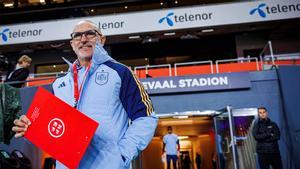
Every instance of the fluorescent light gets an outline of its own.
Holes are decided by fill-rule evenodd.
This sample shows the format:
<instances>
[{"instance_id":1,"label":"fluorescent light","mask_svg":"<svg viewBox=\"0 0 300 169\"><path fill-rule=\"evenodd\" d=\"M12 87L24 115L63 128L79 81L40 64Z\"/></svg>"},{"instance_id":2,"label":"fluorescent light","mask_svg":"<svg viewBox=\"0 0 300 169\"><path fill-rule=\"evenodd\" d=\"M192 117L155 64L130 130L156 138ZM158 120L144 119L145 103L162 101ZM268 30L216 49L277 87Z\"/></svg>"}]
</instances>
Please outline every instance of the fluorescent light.
<instances>
[{"instance_id":1,"label":"fluorescent light","mask_svg":"<svg viewBox=\"0 0 300 169\"><path fill-rule=\"evenodd\" d=\"M215 30L213 29L205 29L200 32L206 33L209 32L213 32Z\"/></svg>"},{"instance_id":2,"label":"fluorescent light","mask_svg":"<svg viewBox=\"0 0 300 169\"><path fill-rule=\"evenodd\" d=\"M178 139L183 140L184 139L188 139L190 137L188 136L178 136Z\"/></svg>"},{"instance_id":3,"label":"fluorescent light","mask_svg":"<svg viewBox=\"0 0 300 169\"><path fill-rule=\"evenodd\" d=\"M137 39L142 38L138 35L134 36L130 36L127 38L132 39Z\"/></svg>"},{"instance_id":4,"label":"fluorescent light","mask_svg":"<svg viewBox=\"0 0 300 169\"><path fill-rule=\"evenodd\" d=\"M13 3L8 3L3 5L6 7L13 7Z\"/></svg>"},{"instance_id":5,"label":"fluorescent light","mask_svg":"<svg viewBox=\"0 0 300 169\"><path fill-rule=\"evenodd\" d=\"M176 34L175 32L167 32L169 33L164 33L164 36L172 36Z\"/></svg>"},{"instance_id":6,"label":"fluorescent light","mask_svg":"<svg viewBox=\"0 0 300 169\"><path fill-rule=\"evenodd\" d=\"M189 116L177 116L178 119L184 119L189 118Z\"/></svg>"}]
</instances>

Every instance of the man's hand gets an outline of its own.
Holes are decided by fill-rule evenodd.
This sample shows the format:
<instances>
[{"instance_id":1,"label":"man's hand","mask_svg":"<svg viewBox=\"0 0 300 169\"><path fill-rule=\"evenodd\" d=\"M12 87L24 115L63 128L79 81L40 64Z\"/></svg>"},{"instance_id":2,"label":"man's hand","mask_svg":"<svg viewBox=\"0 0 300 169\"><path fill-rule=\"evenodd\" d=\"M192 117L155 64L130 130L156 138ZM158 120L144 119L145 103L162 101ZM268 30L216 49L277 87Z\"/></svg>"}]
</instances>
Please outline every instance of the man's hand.
<instances>
[{"instance_id":1,"label":"man's hand","mask_svg":"<svg viewBox=\"0 0 300 169\"><path fill-rule=\"evenodd\" d=\"M28 128L31 123L29 119L24 115L22 115L19 119L15 119L14 121L14 125L15 125L12 129L12 131L16 132L15 137L16 138L18 138L24 136L24 135Z\"/></svg>"}]
</instances>

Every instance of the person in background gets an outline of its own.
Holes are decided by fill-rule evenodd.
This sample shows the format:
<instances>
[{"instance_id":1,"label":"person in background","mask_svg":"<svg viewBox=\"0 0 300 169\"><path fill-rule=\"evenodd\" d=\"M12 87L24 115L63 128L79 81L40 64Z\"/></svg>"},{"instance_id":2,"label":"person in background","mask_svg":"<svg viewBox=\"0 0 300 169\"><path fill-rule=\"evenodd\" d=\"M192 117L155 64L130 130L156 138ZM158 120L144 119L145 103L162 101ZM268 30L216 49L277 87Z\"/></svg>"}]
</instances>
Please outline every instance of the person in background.
<instances>
[{"instance_id":1,"label":"person in background","mask_svg":"<svg viewBox=\"0 0 300 169\"><path fill-rule=\"evenodd\" d=\"M217 157L215 153L213 152L211 156L212 167L213 169L217 169Z\"/></svg>"},{"instance_id":2,"label":"person in background","mask_svg":"<svg viewBox=\"0 0 300 169\"><path fill-rule=\"evenodd\" d=\"M278 145L278 141L280 138L280 131L276 123L272 121L268 118L268 113L266 108L264 107L259 107L258 110L258 119L254 122L253 131L253 135L255 139L257 142L256 147L256 151L258 155L258 160L260 168L261 169L270 169L270 165L274 169L283 169L282 164L279 147Z\"/></svg>"},{"instance_id":3,"label":"person in background","mask_svg":"<svg viewBox=\"0 0 300 169\"><path fill-rule=\"evenodd\" d=\"M197 168L197 169L201 169L201 162L202 164L201 157L201 156L197 151L195 160Z\"/></svg>"},{"instance_id":4,"label":"person in background","mask_svg":"<svg viewBox=\"0 0 300 169\"><path fill-rule=\"evenodd\" d=\"M14 70L10 71L8 71L7 76L5 82L17 82L15 83L8 83L12 86L17 88L21 88L25 83L24 81L28 78L29 74L29 68L31 64L32 60L29 56L25 55L22 55L18 60L18 61L17 65L16 65Z\"/></svg>"},{"instance_id":5,"label":"person in background","mask_svg":"<svg viewBox=\"0 0 300 169\"><path fill-rule=\"evenodd\" d=\"M166 153L167 157L167 169L171 169L171 161L172 159L173 167L174 169L178 169L177 168L178 152L180 151L180 147L179 140L177 135L172 133L172 127L170 126L169 125L167 129L168 133L163 138L163 150L162 148L163 153Z\"/></svg>"},{"instance_id":6,"label":"person in background","mask_svg":"<svg viewBox=\"0 0 300 169\"><path fill-rule=\"evenodd\" d=\"M217 134L217 142L218 158L219 162L220 166L219 165L220 169L225 169L225 158L223 152L222 143L223 145L223 140L221 135L219 134Z\"/></svg>"},{"instance_id":7,"label":"person in background","mask_svg":"<svg viewBox=\"0 0 300 169\"><path fill-rule=\"evenodd\" d=\"M186 153L185 155L184 153L183 160L183 165L182 169L191 169L191 159L188 153Z\"/></svg>"}]
</instances>

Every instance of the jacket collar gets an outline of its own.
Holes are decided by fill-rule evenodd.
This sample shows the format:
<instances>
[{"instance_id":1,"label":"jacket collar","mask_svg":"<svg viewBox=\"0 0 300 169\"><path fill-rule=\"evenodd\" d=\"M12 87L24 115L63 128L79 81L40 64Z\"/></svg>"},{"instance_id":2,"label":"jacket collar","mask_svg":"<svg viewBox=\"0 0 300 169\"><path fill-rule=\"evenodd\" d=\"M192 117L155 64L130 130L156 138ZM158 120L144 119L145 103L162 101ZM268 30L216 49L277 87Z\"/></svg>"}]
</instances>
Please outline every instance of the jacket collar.
<instances>
[{"instance_id":1,"label":"jacket collar","mask_svg":"<svg viewBox=\"0 0 300 169\"><path fill-rule=\"evenodd\" d=\"M100 65L108 61L115 61L114 59L109 56L107 52L100 43L97 42L94 50L91 63L91 67L89 73L90 74L94 73L94 72L99 66ZM71 72L71 73L73 77L73 64L79 64L79 62L77 58L74 62L74 63L69 62L68 60L63 57L61 58L67 63L69 67L68 71Z\"/></svg>"}]
</instances>

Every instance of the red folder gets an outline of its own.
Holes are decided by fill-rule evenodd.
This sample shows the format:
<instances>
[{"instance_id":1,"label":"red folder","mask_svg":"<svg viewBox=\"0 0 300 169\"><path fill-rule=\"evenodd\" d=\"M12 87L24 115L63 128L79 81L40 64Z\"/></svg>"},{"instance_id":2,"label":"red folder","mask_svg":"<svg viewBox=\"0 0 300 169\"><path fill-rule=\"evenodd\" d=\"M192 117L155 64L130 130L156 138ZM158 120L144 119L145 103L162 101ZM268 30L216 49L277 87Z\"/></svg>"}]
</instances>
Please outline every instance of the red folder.
<instances>
[{"instance_id":1,"label":"red folder","mask_svg":"<svg viewBox=\"0 0 300 169\"><path fill-rule=\"evenodd\" d=\"M74 108L70 106L43 88L39 87L31 104L26 116L31 120L31 124L26 132L24 137L26 138L38 147L49 154L69 168L77 168L94 134L99 124Z\"/></svg>"}]
</instances>

